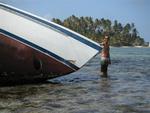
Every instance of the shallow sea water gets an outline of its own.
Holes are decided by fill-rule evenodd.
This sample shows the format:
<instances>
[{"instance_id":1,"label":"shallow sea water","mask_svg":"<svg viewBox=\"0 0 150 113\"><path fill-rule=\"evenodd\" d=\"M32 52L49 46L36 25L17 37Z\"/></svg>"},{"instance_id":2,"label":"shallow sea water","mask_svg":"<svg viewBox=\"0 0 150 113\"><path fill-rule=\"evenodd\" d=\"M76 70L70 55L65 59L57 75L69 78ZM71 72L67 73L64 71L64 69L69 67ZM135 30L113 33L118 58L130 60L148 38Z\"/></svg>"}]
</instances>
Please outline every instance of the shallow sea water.
<instances>
[{"instance_id":1,"label":"shallow sea water","mask_svg":"<svg viewBox=\"0 0 150 113\"><path fill-rule=\"evenodd\" d=\"M112 65L109 66L109 78L100 78L100 60L99 55L86 64L83 68L76 72L72 74L58 78L50 80L49 82L36 84L28 84L12 86L0 86L0 113L150 113L150 48L111 48L111 53Z\"/></svg>"}]
</instances>

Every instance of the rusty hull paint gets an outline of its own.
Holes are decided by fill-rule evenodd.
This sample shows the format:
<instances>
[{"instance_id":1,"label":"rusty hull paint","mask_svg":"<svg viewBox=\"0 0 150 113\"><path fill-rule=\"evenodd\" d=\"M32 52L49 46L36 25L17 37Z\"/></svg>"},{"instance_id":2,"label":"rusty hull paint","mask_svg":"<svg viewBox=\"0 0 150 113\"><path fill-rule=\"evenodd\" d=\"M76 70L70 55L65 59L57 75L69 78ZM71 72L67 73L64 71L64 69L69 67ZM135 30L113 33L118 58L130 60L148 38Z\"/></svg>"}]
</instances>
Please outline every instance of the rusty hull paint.
<instances>
[{"instance_id":1,"label":"rusty hull paint","mask_svg":"<svg viewBox=\"0 0 150 113\"><path fill-rule=\"evenodd\" d=\"M51 57L44 54L22 43L12 39L2 34L0 34L0 74L5 75L11 75L11 74L16 76L17 75L22 76L26 75L25 76L33 77L32 76L36 77L36 75L42 74L49 75L46 77L51 78L67 74L75 71L71 68L56 60Z\"/></svg>"}]
</instances>

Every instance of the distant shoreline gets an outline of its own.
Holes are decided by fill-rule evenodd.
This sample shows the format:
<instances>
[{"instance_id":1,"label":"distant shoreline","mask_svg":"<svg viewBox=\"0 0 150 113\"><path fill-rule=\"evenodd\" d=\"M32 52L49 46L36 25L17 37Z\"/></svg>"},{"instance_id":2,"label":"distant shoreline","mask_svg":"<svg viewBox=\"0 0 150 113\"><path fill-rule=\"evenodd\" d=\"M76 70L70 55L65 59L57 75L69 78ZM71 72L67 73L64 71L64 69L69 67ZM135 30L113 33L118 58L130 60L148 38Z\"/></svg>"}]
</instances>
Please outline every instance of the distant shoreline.
<instances>
[{"instance_id":1,"label":"distant shoreline","mask_svg":"<svg viewBox=\"0 0 150 113\"><path fill-rule=\"evenodd\" d=\"M118 48L150 48L150 46L110 46L111 48L115 48L113 47Z\"/></svg>"}]
</instances>

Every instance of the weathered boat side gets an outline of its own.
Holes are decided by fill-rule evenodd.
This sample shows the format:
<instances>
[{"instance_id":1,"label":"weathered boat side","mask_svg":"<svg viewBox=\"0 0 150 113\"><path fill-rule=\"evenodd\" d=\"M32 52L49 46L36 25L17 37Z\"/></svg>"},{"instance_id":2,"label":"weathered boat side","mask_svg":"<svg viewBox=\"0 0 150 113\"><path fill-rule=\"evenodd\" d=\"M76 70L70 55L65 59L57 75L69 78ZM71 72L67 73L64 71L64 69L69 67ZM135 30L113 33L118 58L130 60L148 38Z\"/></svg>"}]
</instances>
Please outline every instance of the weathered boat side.
<instances>
[{"instance_id":1,"label":"weathered boat side","mask_svg":"<svg viewBox=\"0 0 150 113\"><path fill-rule=\"evenodd\" d=\"M1 54L0 57L0 68L1 78L7 78L9 75L9 79L15 79L15 80L20 78L21 79L28 79L40 77L43 78L52 78L66 74L70 73L75 71L75 70L68 66L56 60L52 57L46 56L48 55L40 54L42 53L26 45L14 40L10 39L11 38L5 35L1 34L0 35L0 50Z\"/></svg>"},{"instance_id":2,"label":"weathered boat side","mask_svg":"<svg viewBox=\"0 0 150 113\"><path fill-rule=\"evenodd\" d=\"M32 78L36 77L47 78L51 78L71 73L79 69L87 62L93 57L100 52L101 48L97 43L77 33L66 28L29 13L5 4L0 3L0 54L1 52L0 59L0 69L1 79L8 75L12 77L15 76L22 78Z\"/></svg>"}]
</instances>

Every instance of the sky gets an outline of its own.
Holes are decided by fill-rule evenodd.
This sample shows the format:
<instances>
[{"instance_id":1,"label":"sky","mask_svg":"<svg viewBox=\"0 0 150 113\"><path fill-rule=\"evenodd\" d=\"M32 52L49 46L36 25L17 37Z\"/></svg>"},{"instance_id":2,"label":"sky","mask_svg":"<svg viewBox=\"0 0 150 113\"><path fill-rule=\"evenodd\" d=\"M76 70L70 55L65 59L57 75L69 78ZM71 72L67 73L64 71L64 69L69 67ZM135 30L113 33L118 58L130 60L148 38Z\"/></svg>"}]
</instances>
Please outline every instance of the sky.
<instances>
[{"instance_id":1,"label":"sky","mask_svg":"<svg viewBox=\"0 0 150 113\"><path fill-rule=\"evenodd\" d=\"M0 0L0 2L8 4L18 8L29 12L47 19L50 20L53 18L58 18L62 20L72 15L79 16L77 17L86 16L90 16L94 18L94 19L97 18L101 19L102 18L109 19L112 21L116 20L125 25L125 24L130 23L134 23L139 33L139 35L147 41L150 42L150 0Z\"/></svg>"}]
</instances>

